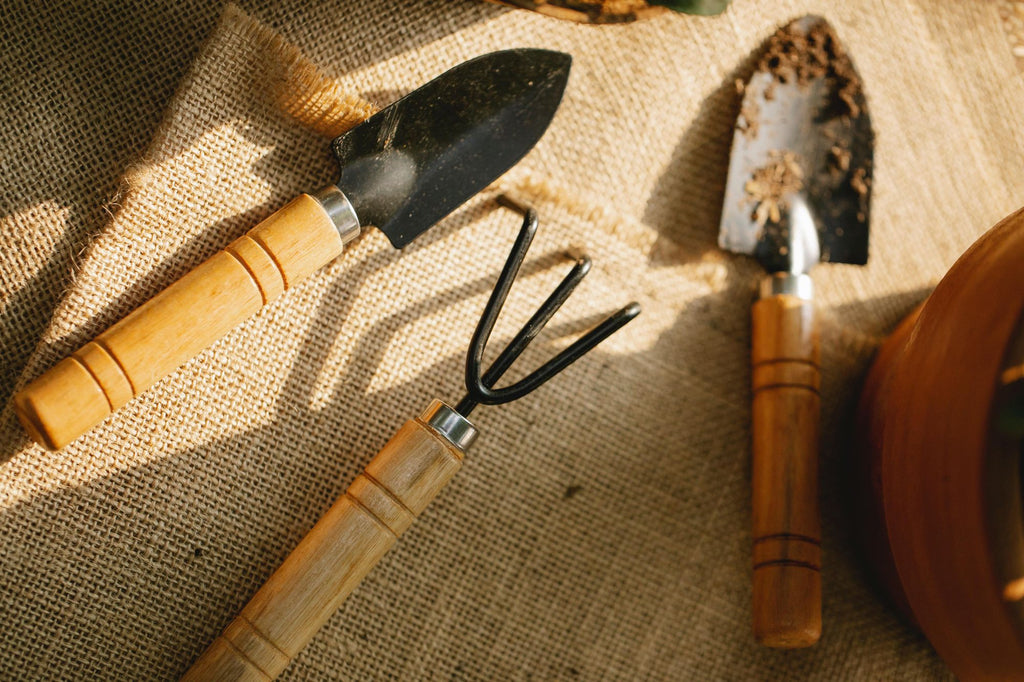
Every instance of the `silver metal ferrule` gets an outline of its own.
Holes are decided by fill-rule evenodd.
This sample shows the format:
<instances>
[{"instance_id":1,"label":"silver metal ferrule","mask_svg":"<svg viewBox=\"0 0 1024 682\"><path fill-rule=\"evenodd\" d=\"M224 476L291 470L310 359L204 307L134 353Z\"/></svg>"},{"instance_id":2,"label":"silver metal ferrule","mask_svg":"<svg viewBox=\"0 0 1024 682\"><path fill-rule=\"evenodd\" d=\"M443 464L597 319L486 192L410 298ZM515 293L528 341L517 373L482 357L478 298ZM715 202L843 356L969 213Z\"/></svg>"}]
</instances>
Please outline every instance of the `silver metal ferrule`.
<instances>
[{"instance_id":1,"label":"silver metal ferrule","mask_svg":"<svg viewBox=\"0 0 1024 682\"><path fill-rule=\"evenodd\" d=\"M420 416L420 420L460 450L465 451L472 445L478 434L477 429L464 417L442 401L435 399Z\"/></svg>"},{"instance_id":2,"label":"silver metal ferrule","mask_svg":"<svg viewBox=\"0 0 1024 682\"><path fill-rule=\"evenodd\" d=\"M361 227L355 211L345 194L336 185L329 185L311 194L320 204L333 222L341 237L343 244L348 244L361 234Z\"/></svg>"},{"instance_id":3,"label":"silver metal ferrule","mask_svg":"<svg viewBox=\"0 0 1024 682\"><path fill-rule=\"evenodd\" d=\"M777 272L761 280L759 298L767 298L775 295L784 294L795 296L803 300L809 301L813 300L814 288L810 275L784 272Z\"/></svg>"}]
</instances>

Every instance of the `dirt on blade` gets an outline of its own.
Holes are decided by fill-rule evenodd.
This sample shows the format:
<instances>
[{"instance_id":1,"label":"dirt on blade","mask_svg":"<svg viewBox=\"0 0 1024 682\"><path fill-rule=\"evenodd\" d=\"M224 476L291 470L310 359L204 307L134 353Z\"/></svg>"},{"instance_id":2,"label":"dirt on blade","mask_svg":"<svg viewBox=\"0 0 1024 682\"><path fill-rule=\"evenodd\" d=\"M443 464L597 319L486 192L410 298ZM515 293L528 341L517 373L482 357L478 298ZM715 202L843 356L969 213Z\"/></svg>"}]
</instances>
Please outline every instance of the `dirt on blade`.
<instances>
[{"instance_id":1,"label":"dirt on blade","mask_svg":"<svg viewBox=\"0 0 1024 682\"><path fill-rule=\"evenodd\" d=\"M781 28L769 38L766 50L757 69L770 72L778 82L806 85L813 79L824 77L833 81L833 96L828 104L827 118L835 116L848 116L854 118L861 114L857 100L863 86L850 60L830 25L822 21L816 21L806 32L795 22ZM771 96L770 90L764 94L769 100Z\"/></svg>"}]
</instances>

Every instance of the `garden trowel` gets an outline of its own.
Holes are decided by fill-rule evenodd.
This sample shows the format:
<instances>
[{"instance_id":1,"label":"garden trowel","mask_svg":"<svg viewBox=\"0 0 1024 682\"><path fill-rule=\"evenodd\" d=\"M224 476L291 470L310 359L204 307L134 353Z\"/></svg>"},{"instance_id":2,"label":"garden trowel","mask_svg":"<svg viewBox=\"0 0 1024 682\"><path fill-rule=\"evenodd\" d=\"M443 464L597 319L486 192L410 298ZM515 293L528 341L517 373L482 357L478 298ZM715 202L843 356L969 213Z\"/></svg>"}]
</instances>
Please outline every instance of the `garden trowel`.
<instances>
[{"instance_id":1,"label":"garden trowel","mask_svg":"<svg viewBox=\"0 0 1024 682\"><path fill-rule=\"evenodd\" d=\"M51 449L61 448L206 348L273 299L337 257L367 224L379 228L397 249L403 247L510 168L530 150L545 131L559 105L572 62L568 54L538 49L514 49L483 55L447 71L333 141L332 147L342 169L338 181L312 194L302 194L23 389L14 399L19 418L33 439Z\"/></svg>"},{"instance_id":2,"label":"garden trowel","mask_svg":"<svg viewBox=\"0 0 1024 682\"><path fill-rule=\"evenodd\" d=\"M774 33L755 73L745 85L743 103L734 134L719 236L720 247L755 256L768 272L752 310L752 348L753 626L756 639L767 646L791 648L814 645L821 633L821 542L817 482L820 397L819 345L809 271L818 262L867 263L873 136L859 77L827 21L808 15Z\"/></svg>"}]
</instances>

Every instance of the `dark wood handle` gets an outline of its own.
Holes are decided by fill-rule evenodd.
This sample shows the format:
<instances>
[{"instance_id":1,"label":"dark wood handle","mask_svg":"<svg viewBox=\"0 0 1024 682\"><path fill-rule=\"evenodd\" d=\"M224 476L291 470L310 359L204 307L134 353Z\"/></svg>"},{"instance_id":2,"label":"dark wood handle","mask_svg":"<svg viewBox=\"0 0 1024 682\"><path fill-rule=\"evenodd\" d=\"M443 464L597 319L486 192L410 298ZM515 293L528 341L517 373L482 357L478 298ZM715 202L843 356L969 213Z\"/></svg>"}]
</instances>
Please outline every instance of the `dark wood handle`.
<instances>
[{"instance_id":1,"label":"dark wood handle","mask_svg":"<svg viewBox=\"0 0 1024 682\"><path fill-rule=\"evenodd\" d=\"M269 681L281 673L418 516L461 466L463 452L418 419L406 423L330 508L236 617L181 679L191 681Z\"/></svg>"},{"instance_id":2,"label":"dark wood handle","mask_svg":"<svg viewBox=\"0 0 1024 682\"><path fill-rule=\"evenodd\" d=\"M32 439L50 449L59 449L87 431L160 379L167 376L280 294L338 256L343 250L342 238L327 212L313 196L301 195L224 249L217 253L20 391L14 398L15 411Z\"/></svg>"},{"instance_id":3,"label":"dark wood handle","mask_svg":"<svg viewBox=\"0 0 1024 682\"><path fill-rule=\"evenodd\" d=\"M753 548L753 626L756 639L766 646L782 648L807 647L817 642L821 632L821 539L818 500L818 450L820 399L819 344L812 302L785 293L758 300L752 309L752 410L753 452L752 472Z\"/></svg>"}]
</instances>

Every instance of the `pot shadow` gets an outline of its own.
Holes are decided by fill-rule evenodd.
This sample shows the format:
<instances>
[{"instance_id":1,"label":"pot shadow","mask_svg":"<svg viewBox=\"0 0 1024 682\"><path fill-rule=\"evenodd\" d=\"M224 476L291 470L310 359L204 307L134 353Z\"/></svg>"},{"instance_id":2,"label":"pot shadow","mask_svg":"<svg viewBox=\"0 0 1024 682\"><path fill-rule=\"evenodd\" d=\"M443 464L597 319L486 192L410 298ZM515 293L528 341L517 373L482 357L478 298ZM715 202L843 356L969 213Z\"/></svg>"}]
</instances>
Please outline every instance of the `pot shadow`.
<instances>
[{"instance_id":1,"label":"pot shadow","mask_svg":"<svg viewBox=\"0 0 1024 682\"><path fill-rule=\"evenodd\" d=\"M847 565L854 566L861 582L870 588L875 598L916 632L917 628L903 599L892 591L892 585L898 585L898 578L891 560L880 510L875 497L876 484L866 449L866 424L859 413L866 380L882 344L901 322L928 298L933 288L926 287L841 305L831 311L832 319L861 330L866 329L875 342L857 354L857 359L849 371L831 380L841 388L831 387L836 397L835 408L823 415L823 430L837 434L832 438L834 455L823 461L822 480L832 493L823 497L823 515L830 519Z\"/></svg>"}]
</instances>

